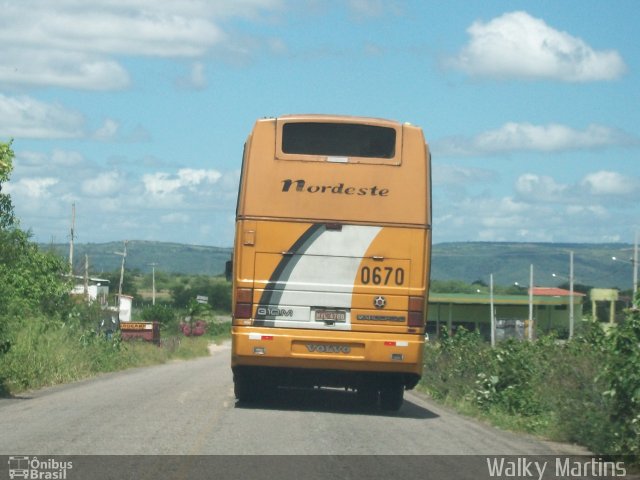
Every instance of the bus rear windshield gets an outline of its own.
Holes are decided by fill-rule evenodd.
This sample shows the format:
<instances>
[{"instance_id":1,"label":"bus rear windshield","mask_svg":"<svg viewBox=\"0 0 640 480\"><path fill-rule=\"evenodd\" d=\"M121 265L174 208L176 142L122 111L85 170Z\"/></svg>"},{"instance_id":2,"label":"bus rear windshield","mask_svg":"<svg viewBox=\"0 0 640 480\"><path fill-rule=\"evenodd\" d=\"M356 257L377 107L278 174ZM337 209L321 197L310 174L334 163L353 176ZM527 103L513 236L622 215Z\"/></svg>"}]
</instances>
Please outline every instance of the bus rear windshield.
<instances>
[{"instance_id":1,"label":"bus rear windshield","mask_svg":"<svg viewBox=\"0 0 640 480\"><path fill-rule=\"evenodd\" d=\"M288 154L314 155L325 156L348 157L382 158L389 159L394 158L396 146L396 131L392 128L360 124L338 123L292 122L283 125L282 140L282 152Z\"/></svg>"}]
</instances>

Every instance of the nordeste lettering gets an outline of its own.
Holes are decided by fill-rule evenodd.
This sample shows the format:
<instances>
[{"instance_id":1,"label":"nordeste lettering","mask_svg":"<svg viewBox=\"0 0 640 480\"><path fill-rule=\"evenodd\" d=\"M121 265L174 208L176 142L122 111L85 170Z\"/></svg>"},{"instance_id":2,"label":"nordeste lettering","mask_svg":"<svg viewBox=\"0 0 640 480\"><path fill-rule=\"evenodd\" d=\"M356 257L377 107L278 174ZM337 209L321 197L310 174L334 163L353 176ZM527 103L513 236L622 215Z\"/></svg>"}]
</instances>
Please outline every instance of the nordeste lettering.
<instances>
[{"instance_id":1,"label":"nordeste lettering","mask_svg":"<svg viewBox=\"0 0 640 480\"><path fill-rule=\"evenodd\" d=\"M282 192L288 192L309 193L313 194L318 193L327 194L365 196L374 196L385 197L389 195L389 189L380 187L375 185L368 187L349 186L342 182L332 185L307 185L306 180L302 179L295 180L289 179L282 180Z\"/></svg>"}]
</instances>

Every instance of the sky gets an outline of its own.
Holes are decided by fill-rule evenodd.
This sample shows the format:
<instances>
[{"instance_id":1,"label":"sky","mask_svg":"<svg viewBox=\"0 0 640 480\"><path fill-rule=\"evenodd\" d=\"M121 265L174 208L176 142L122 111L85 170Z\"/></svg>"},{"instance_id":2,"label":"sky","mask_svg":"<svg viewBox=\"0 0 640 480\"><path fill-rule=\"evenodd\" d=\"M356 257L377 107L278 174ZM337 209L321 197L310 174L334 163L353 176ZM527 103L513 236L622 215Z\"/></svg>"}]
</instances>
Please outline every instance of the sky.
<instances>
[{"instance_id":1,"label":"sky","mask_svg":"<svg viewBox=\"0 0 640 480\"><path fill-rule=\"evenodd\" d=\"M421 126L433 154L433 242L466 241L571 242L631 242L640 225L640 10L636 0L490 1L342 0L0 0L0 142L14 141L14 172L2 191L10 193L22 229L30 229L36 242L68 242L73 204L76 210L75 241L95 243L125 240L147 240L230 247L233 241L235 207L243 144L256 119L296 113L330 113L386 118Z\"/></svg>"}]
</instances>

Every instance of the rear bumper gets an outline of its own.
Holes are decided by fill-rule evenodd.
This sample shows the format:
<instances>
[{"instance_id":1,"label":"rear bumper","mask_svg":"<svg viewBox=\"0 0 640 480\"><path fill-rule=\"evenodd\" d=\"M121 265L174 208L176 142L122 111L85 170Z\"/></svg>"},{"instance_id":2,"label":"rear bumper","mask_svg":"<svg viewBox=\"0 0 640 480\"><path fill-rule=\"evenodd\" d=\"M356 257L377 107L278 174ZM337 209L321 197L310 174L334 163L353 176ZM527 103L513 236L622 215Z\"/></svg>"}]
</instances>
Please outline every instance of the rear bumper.
<instances>
[{"instance_id":1,"label":"rear bumper","mask_svg":"<svg viewBox=\"0 0 640 480\"><path fill-rule=\"evenodd\" d=\"M268 367L290 369L329 370L349 372L396 373L420 378L423 370L424 337L422 335L295 329L233 326L232 331L232 367Z\"/></svg>"}]
</instances>

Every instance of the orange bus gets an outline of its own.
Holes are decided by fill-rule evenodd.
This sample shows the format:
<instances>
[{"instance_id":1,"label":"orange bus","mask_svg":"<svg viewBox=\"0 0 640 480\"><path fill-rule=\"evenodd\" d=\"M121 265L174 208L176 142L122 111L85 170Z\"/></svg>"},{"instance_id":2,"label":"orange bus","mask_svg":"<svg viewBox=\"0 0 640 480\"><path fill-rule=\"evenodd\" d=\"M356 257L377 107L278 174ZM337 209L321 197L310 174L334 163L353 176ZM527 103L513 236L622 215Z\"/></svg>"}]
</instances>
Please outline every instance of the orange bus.
<instances>
[{"instance_id":1,"label":"orange bus","mask_svg":"<svg viewBox=\"0 0 640 480\"><path fill-rule=\"evenodd\" d=\"M237 208L233 263L232 369L236 399L251 402L279 386L338 387L355 391L364 404L379 404L383 410L397 410L402 406L404 390L413 388L422 376L431 243L430 154L421 129L410 124L372 118L320 115L291 115L257 121L245 144Z\"/></svg>"}]
</instances>

